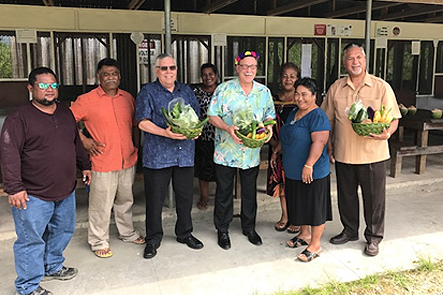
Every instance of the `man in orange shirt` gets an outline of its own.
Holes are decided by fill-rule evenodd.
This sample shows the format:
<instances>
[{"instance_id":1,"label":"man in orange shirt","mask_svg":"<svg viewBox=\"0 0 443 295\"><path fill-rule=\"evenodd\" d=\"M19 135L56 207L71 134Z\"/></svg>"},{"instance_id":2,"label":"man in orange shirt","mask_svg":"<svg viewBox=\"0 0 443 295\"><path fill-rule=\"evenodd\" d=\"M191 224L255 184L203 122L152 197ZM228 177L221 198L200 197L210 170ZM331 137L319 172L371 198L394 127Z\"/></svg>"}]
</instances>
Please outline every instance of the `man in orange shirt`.
<instances>
[{"instance_id":1,"label":"man in orange shirt","mask_svg":"<svg viewBox=\"0 0 443 295\"><path fill-rule=\"evenodd\" d=\"M102 259L113 255L109 245L109 228L111 212L113 208L116 225L119 233L119 238L124 241L139 244L144 244L144 238L134 230L132 216L133 195L132 190L134 179L138 151L133 142L134 127L136 126L135 117L135 101L131 94L119 88L121 77L119 63L115 59L105 58L98 63L97 70L97 77L101 85L86 94L79 96L71 108L76 121L82 121L93 138L88 138L80 132L80 136L85 148L90 154L92 165L92 178L89 196L89 212L88 241L94 254Z\"/></svg>"}]
</instances>

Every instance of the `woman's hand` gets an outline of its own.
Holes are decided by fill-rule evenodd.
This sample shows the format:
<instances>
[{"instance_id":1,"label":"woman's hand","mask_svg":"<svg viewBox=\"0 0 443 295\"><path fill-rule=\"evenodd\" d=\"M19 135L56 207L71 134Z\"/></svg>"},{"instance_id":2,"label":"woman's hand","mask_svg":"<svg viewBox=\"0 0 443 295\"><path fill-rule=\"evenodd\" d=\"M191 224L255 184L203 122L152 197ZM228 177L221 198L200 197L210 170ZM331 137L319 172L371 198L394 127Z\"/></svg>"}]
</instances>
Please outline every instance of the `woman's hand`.
<instances>
[{"instance_id":1,"label":"woman's hand","mask_svg":"<svg viewBox=\"0 0 443 295\"><path fill-rule=\"evenodd\" d=\"M312 174L313 170L313 168L314 167L305 165L302 170L302 181L306 184L310 184L313 180Z\"/></svg>"},{"instance_id":2,"label":"woman's hand","mask_svg":"<svg viewBox=\"0 0 443 295\"><path fill-rule=\"evenodd\" d=\"M278 155L276 152L273 152L271 156L270 162L270 166L275 169L277 165L277 161Z\"/></svg>"}]
</instances>

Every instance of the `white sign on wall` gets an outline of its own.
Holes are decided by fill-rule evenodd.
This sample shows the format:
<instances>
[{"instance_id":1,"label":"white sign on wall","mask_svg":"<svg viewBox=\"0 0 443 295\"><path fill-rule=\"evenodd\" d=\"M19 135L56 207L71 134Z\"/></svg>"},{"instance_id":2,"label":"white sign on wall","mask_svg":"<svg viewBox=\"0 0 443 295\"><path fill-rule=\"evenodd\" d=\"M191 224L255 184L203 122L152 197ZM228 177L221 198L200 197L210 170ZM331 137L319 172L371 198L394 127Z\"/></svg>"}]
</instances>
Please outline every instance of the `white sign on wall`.
<instances>
[{"instance_id":1,"label":"white sign on wall","mask_svg":"<svg viewBox=\"0 0 443 295\"><path fill-rule=\"evenodd\" d=\"M343 36L351 36L352 34L352 25L340 25L340 35Z\"/></svg>"},{"instance_id":2,"label":"white sign on wall","mask_svg":"<svg viewBox=\"0 0 443 295\"><path fill-rule=\"evenodd\" d=\"M311 77L311 66L312 48L312 44L302 44L302 51L301 70L301 77Z\"/></svg>"},{"instance_id":3,"label":"white sign on wall","mask_svg":"<svg viewBox=\"0 0 443 295\"><path fill-rule=\"evenodd\" d=\"M18 29L16 32L17 43L37 43L37 34L36 30Z\"/></svg>"},{"instance_id":4,"label":"white sign on wall","mask_svg":"<svg viewBox=\"0 0 443 295\"><path fill-rule=\"evenodd\" d=\"M411 46L411 54L414 55L419 55L420 53L420 41L412 41Z\"/></svg>"},{"instance_id":5,"label":"white sign on wall","mask_svg":"<svg viewBox=\"0 0 443 295\"><path fill-rule=\"evenodd\" d=\"M338 35L338 30L337 25L328 24L327 27L327 36L334 36Z\"/></svg>"},{"instance_id":6,"label":"white sign on wall","mask_svg":"<svg viewBox=\"0 0 443 295\"><path fill-rule=\"evenodd\" d=\"M212 34L212 42L214 46L225 46L227 45L227 41L226 34L216 33L214 34Z\"/></svg>"},{"instance_id":7,"label":"white sign on wall","mask_svg":"<svg viewBox=\"0 0 443 295\"><path fill-rule=\"evenodd\" d=\"M149 41L145 39L140 43L139 48L139 60L141 64L144 64L155 63L155 59L156 57L159 53L156 52L156 46L154 41Z\"/></svg>"},{"instance_id":8,"label":"white sign on wall","mask_svg":"<svg viewBox=\"0 0 443 295\"><path fill-rule=\"evenodd\" d=\"M178 30L178 17L176 16L171 16L171 32L177 32ZM165 20L164 16L162 16L161 23L162 30L165 31Z\"/></svg>"},{"instance_id":9,"label":"white sign on wall","mask_svg":"<svg viewBox=\"0 0 443 295\"><path fill-rule=\"evenodd\" d=\"M377 37L375 40L375 44L377 49L382 48L380 49L387 48L387 37L383 36L384 37Z\"/></svg>"},{"instance_id":10,"label":"white sign on wall","mask_svg":"<svg viewBox=\"0 0 443 295\"><path fill-rule=\"evenodd\" d=\"M141 32L135 32L131 33L130 37L134 44L139 45L140 45L140 44L144 39L144 34Z\"/></svg>"}]
</instances>

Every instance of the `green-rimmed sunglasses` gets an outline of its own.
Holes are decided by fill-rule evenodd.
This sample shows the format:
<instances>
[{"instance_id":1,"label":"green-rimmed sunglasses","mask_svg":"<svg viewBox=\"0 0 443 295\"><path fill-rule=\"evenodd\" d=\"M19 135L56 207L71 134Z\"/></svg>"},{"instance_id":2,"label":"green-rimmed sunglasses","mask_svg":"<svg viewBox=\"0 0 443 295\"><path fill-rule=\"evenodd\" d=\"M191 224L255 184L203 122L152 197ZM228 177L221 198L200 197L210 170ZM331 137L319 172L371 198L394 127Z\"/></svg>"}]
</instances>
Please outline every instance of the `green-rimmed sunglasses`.
<instances>
[{"instance_id":1,"label":"green-rimmed sunglasses","mask_svg":"<svg viewBox=\"0 0 443 295\"><path fill-rule=\"evenodd\" d=\"M38 83L38 88L42 89L43 90L49 89L47 88L50 87L55 90L56 88L57 90L60 86L59 83Z\"/></svg>"}]
</instances>

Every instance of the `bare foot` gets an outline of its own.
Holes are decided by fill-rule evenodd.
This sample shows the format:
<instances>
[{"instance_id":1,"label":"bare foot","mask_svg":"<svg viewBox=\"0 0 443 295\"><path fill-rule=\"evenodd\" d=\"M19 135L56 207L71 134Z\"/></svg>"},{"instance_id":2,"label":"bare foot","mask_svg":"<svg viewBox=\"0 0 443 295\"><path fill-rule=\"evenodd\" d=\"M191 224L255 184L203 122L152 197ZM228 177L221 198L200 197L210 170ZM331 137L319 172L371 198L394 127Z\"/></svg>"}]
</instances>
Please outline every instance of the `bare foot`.
<instances>
[{"instance_id":1,"label":"bare foot","mask_svg":"<svg viewBox=\"0 0 443 295\"><path fill-rule=\"evenodd\" d=\"M207 209L208 205L208 197L205 197L201 196L199 201L197 203L197 208L202 210L203 209Z\"/></svg>"}]
</instances>

